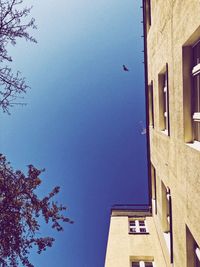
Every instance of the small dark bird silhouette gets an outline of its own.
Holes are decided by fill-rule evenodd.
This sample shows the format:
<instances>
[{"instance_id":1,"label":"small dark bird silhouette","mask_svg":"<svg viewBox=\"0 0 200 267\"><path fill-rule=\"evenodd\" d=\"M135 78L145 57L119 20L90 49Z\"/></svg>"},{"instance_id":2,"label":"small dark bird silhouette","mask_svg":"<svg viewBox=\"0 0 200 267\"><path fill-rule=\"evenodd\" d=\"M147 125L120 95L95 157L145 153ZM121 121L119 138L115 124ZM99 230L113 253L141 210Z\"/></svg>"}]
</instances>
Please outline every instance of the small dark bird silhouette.
<instances>
[{"instance_id":1,"label":"small dark bird silhouette","mask_svg":"<svg viewBox=\"0 0 200 267\"><path fill-rule=\"evenodd\" d=\"M125 71L129 71L129 70L124 64L123 66L123 70Z\"/></svg>"}]
</instances>

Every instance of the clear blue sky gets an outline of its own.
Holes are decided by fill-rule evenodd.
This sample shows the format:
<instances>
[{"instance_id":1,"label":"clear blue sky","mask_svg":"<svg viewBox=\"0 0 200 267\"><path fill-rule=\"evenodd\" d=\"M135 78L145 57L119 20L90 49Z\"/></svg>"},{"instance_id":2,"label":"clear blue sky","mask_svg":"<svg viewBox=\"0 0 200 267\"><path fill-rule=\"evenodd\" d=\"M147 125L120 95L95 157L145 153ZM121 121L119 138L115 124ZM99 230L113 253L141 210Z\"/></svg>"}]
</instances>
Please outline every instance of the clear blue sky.
<instances>
[{"instance_id":1,"label":"clear blue sky","mask_svg":"<svg viewBox=\"0 0 200 267\"><path fill-rule=\"evenodd\" d=\"M31 89L25 97L26 107L16 107L11 110L12 116L1 114L1 126L0 143L1 149L15 168L26 170L26 165L30 163L39 168L46 167L46 172L42 175L43 183L39 193L46 194L53 186L61 185L61 192L58 199L69 207L68 215L75 221L75 225L66 225L65 232L56 234L44 227L42 232L55 236L56 240L54 247L41 255L32 255L32 261L36 267L103 267L109 224L110 206L115 203L134 203L147 202L147 177L145 135L141 135L141 121L145 122L143 56L142 23L142 16L141 1L131 0L56 0L43 1L32 0L33 6L32 15L36 18L38 29L34 34L38 41L37 45L31 44L21 40L16 47L10 50L14 60L13 67L20 70L27 79ZM122 64L129 66L130 72L123 72Z\"/></svg>"}]
</instances>

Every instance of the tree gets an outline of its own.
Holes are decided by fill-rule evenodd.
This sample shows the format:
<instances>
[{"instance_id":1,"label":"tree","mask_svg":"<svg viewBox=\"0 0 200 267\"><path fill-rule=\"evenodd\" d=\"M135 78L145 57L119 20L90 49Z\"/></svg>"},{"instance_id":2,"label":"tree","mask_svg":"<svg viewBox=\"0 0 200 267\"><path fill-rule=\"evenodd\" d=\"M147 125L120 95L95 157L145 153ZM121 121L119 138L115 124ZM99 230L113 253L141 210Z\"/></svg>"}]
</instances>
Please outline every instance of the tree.
<instances>
[{"instance_id":1,"label":"tree","mask_svg":"<svg viewBox=\"0 0 200 267\"><path fill-rule=\"evenodd\" d=\"M51 200L59 191L59 187L55 187L48 195L41 199L37 195L35 191L41 183L39 176L44 170L39 170L32 165L28 165L28 172L26 176L21 170L14 171L9 162L7 162L6 157L0 154L0 266L7 267L17 267L19 262L28 267L33 267L28 258L29 250L35 245L39 254L48 247L52 246L54 239L50 237L40 237L38 233L40 229L40 224L38 220L40 217L44 219L47 224L50 223L52 228L58 231L63 231L62 222L73 223L69 218L64 216L63 213L67 208Z\"/></svg>"},{"instance_id":2,"label":"tree","mask_svg":"<svg viewBox=\"0 0 200 267\"><path fill-rule=\"evenodd\" d=\"M9 108L17 104L23 104L16 101L22 94L26 92L29 87L26 83L24 77L22 77L19 71L15 74L12 70L7 64L12 61L12 59L7 50L8 45L16 45L17 39L22 38L27 41L36 42L36 39L29 34L27 30L36 28L34 17L27 21L27 17L32 9L23 6L23 0L0 0L0 61L1 65L0 70L0 106L4 112L10 113ZM5 64L3 67L3 63Z\"/></svg>"}]
</instances>

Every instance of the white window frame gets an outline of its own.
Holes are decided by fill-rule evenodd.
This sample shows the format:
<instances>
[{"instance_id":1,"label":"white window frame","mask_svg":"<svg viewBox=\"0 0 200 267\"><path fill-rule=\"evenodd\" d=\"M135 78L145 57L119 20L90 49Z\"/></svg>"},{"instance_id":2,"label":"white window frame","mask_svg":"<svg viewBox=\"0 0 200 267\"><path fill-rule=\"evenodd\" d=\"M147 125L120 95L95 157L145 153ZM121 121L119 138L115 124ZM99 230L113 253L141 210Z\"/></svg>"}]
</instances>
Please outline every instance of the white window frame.
<instances>
[{"instance_id":1,"label":"white window frame","mask_svg":"<svg viewBox=\"0 0 200 267\"><path fill-rule=\"evenodd\" d=\"M167 85L168 81L167 78L167 74L165 71L164 76L164 87L162 88L163 92L163 104L165 108L164 110L164 114L165 128L163 131L164 133L168 134L168 115L169 117L168 112L169 112L168 109L168 103L167 92L168 94L167 89L168 91Z\"/></svg>"},{"instance_id":2,"label":"white window frame","mask_svg":"<svg viewBox=\"0 0 200 267\"><path fill-rule=\"evenodd\" d=\"M129 222L129 232L134 234L135 233L144 233L144 234L148 233L147 224L145 219L130 219ZM144 222L144 226L140 226L139 223L140 221ZM135 225L133 226L132 227L131 222L135 222ZM145 229L145 232L142 232L141 229Z\"/></svg>"},{"instance_id":3,"label":"white window frame","mask_svg":"<svg viewBox=\"0 0 200 267\"><path fill-rule=\"evenodd\" d=\"M167 201L167 205L169 208L169 206L170 192L168 188L167 189L166 197ZM167 221L169 226L169 230L170 228L170 216L171 215L167 214ZM170 230L167 232L167 234L170 233Z\"/></svg>"},{"instance_id":4,"label":"white window frame","mask_svg":"<svg viewBox=\"0 0 200 267\"><path fill-rule=\"evenodd\" d=\"M195 252L198 259L200 262L200 248L198 247L196 247Z\"/></svg>"},{"instance_id":5,"label":"white window frame","mask_svg":"<svg viewBox=\"0 0 200 267\"><path fill-rule=\"evenodd\" d=\"M200 63L199 63L193 67L192 72L193 77L194 76L200 73Z\"/></svg>"},{"instance_id":6,"label":"white window frame","mask_svg":"<svg viewBox=\"0 0 200 267\"><path fill-rule=\"evenodd\" d=\"M160 105L162 106L162 110L161 114L162 118L161 119L162 123L161 128L161 132L169 136L170 134L169 112L169 101L168 96L169 98L169 94L168 89L169 91L168 82L168 66L166 62L166 68L165 72L159 74L160 80L159 88L161 100L160 98Z\"/></svg>"}]
</instances>

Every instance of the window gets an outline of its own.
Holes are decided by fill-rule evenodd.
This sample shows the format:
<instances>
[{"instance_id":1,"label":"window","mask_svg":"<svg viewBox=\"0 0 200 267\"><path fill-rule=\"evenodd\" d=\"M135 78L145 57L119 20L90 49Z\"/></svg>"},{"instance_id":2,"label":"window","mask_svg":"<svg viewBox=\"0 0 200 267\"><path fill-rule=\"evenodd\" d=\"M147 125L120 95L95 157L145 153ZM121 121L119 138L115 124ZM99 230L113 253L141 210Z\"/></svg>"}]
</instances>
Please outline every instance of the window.
<instances>
[{"instance_id":1,"label":"window","mask_svg":"<svg viewBox=\"0 0 200 267\"><path fill-rule=\"evenodd\" d=\"M192 77L193 83L192 81L193 86L192 91L192 105L193 109L192 113L193 127L193 135L194 141L200 141L200 39L199 42L193 46L192 51L193 57L192 55L193 60Z\"/></svg>"},{"instance_id":2,"label":"window","mask_svg":"<svg viewBox=\"0 0 200 267\"><path fill-rule=\"evenodd\" d=\"M146 225L146 221L144 219L132 220L132 218L129 222L129 233L148 233Z\"/></svg>"},{"instance_id":3,"label":"window","mask_svg":"<svg viewBox=\"0 0 200 267\"><path fill-rule=\"evenodd\" d=\"M136 221L130 221L129 224L129 229L131 233L136 233Z\"/></svg>"},{"instance_id":4,"label":"window","mask_svg":"<svg viewBox=\"0 0 200 267\"><path fill-rule=\"evenodd\" d=\"M169 110L169 90L168 71L168 64L166 64L166 67L163 73L159 74L159 111L160 125L160 129L169 136L170 134L170 129Z\"/></svg>"},{"instance_id":5,"label":"window","mask_svg":"<svg viewBox=\"0 0 200 267\"><path fill-rule=\"evenodd\" d=\"M184 110L183 108L184 128L184 141L190 146L199 150L200 150L200 35L199 37L200 25L196 30L186 42L183 47L182 53L183 63L183 104Z\"/></svg>"},{"instance_id":6,"label":"window","mask_svg":"<svg viewBox=\"0 0 200 267\"><path fill-rule=\"evenodd\" d=\"M187 267L200 267L200 249L194 238L191 233L188 227L186 225L186 239L187 245L186 243L187 249Z\"/></svg>"},{"instance_id":7,"label":"window","mask_svg":"<svg viewBox=\"0 0 200 267\"><path fill-rule=\"evenodd\" d=\"M150 82L152 83L148 86L149 96L149 126L152 126L154 129L154 108L153 93L153 81Z\"/></svg>"},{"instance_id":8,"label":"window","mask_svg":"<svg viewBox=\"0 0 200 267\"><path fill-rule=\"evenodd\" d=\"M149 262L140 261L138 262L132 262L132 263L131 267L154 267L155 266L153 262L147 261Z\"/></svg>"},{"instance_id":9,"label":"window","mask_svg":"<svg viewBox=\"0 0 200 267\"><path fill-rule=\"evenodd\" d=\"M149 30L151 25L151 0L146 0L145 3L145 11L146 25L146 32L148 33Z\"/></svg>"},{"instance_id":10,"label":"window","mask_svg":"<svg viewBox=\"0 0 200 267\"><path fill-rule=\"evenodd\" d=\"M162 181L162 227L164 236L168 250L170 254L170 262L173 263L173 241L172 224L172 203L171 198L170 189L165 187L165 186Z\"/></svg>"}]
</instances>

